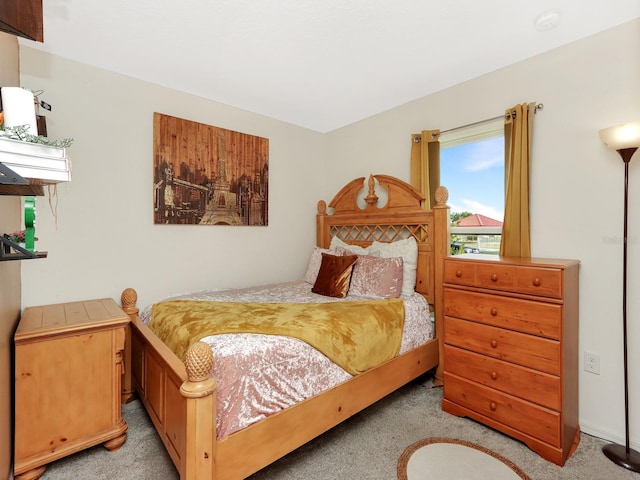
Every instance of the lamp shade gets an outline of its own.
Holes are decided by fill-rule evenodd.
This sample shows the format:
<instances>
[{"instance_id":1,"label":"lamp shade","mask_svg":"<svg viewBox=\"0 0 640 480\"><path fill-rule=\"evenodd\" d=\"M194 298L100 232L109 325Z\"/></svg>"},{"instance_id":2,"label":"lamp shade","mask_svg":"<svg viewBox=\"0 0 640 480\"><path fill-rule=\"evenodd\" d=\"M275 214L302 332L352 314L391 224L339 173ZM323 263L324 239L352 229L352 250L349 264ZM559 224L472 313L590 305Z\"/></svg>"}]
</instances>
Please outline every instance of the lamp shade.
<instances>
[{"instance_id":1,"label":"lamp shade","mask_svg":"<svg viewBox=\"0 0 640 480\"><path fill-rule=\"evenodd\" d=\"M611 149L616 151L629 148L640 148L640 122L633 122L602 129L599 133L600 138L605 145Z\"/></svg>"}]
</instances>

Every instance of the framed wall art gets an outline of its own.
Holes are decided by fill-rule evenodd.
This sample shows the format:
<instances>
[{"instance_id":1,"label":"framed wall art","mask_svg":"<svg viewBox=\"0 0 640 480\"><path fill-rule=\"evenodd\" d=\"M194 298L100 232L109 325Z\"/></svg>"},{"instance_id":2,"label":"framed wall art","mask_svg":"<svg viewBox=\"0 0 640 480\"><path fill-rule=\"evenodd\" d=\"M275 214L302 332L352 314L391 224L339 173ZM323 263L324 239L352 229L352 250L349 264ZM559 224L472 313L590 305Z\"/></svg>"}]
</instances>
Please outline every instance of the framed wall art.
<instances>
[{"instance_id":1,"label":"framed wall art","mask_svg":"<svg viewBox=\"0 0 640 480\"><path fill-rule=\"evenodd\" d=\"M268 139L157 113L154 116L154 224L241 225L268 226L268 166L269 144Z\"/></svg>"}]
</instances>

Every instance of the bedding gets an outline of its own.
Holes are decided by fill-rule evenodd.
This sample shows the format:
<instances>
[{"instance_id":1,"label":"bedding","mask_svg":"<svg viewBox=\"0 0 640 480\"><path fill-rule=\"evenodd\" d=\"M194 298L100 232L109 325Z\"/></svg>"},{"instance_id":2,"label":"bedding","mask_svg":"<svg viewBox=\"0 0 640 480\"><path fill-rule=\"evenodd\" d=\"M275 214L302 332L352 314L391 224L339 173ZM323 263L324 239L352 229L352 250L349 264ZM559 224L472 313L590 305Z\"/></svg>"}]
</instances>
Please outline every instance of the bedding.
<instances>
[{"instance_id":1,"label":"bedding","mask_svg":"<svg viewBox=\"0 0 640 480\"><path fill-rule=\"evenodd\" d=\"M403 272L402 281L400 282L402 295L410 295L414 292L416 285L418 253L418 247L415 238L411 237L404 239L398 239L392 242L386 242L374 241L367 247L363 247L356 245L350 245L341 240L337 237L333 237L330 244L330 249L338 255L353 255L384 258L398 258L402 259L402 266Z\"/></svg>"},{"instance_id":2,"label":"bedding","mask_svg":"<svg viewBox=\"0 0 640 480\"><path fill-rule=\"evenodd\" d=\"M322 258L320 267L317 278L312 288L312 292L322 295L333 297L344 298L347 294L349 290L354 265L358 259L358 255L346 255L338 256L327 253L322 253Z\"/></svg>"},{"instance_id":3,"label":"bedding","mask_svg":"<svg viewBox=\"0 0 640 480\"><path fill-rule=\"evenodd\" d=\"M318 350L351 374L359 374L396 356L399 350L404 320L404 303L398 299L369 300L335 303L264 303L242 302L217 302L186 300L175 300L156 303L153 307L150 328L179 358L183 358L189 346L203 337L227 333L252 333L290 336L304 341Z\"/></svg>"},{"instance_id":4,"label":"bedding","mask_svg":"<svg viewBox=\"0 0 640 480\"><path fill-rule=\"evenodd\" d=\"M416 284L416 274L418 255L418 249L416 240L412 237L409 238L395 241L390 243L375 241L369 246L369 255L385 258L392 258L401 257L403 260L403 272L402 295L411 295L414 291Z\"/></svg>"},{"instance_id":5,"label":"bedding","mask_svg":"<svg viewBox=\"0 0 640 480\"><path fill-rule=\"evenodd\" d=\"M347 294L373 298L397 298L402 294L404 263L402 256L385 258L368 255L362 252L369 252L368 248L357 247L353 250L357 252L358 260L354 266ZM314 285L319 274L324 254L341 256L352 254L351 250L345 249L342 245L349 245L334 237L337 240L333 242L335 250L327 249L314 246L304 278L305 282Z\"/></svg>"},{"instance_id":6,"label":"bedding","mask_svg":"<svg viewBox=\"0 0 640 480\"><path fill-rule=\"evenodd\" d=\"M201 340L210 345L214 355L213 377L217 379L217 420L216 437L221 439L259 420L341 383L353 376L319 351L303 341L292 337L250 333L225 334L206 336ZM197 292L192 294L173 296L164 300L186 300L232 302L278 303L318 303L362 301L370 298L350 295L344 298L329 297L312 293L310 284L303 280L247 288ZM398 354L404 353L425 343L433 337L433 329L429 317L429 305L421 294L414 294L402 297L405 313L402 337ZM153 306L149 305L140 312L140 317L147 325L151 321Z\"/></svg>"},{"instance_id":7,"label":"bedding","mask_svg":"<svg viewBox=\"0 0 640 480\"><path fill-rule=\"evenodd\" d=\"M320 268L322 260L322 253L326 253L334 255L341 255L342 253L337 251L318 247L314 246L307 269L304 277L304 281L312 285L314 284L317 278Z\"/></svg>"},{"instance_id":8,"label":"bedding","mask_svg":"<svg viewBox=\"0 0 640 480\"><path fill-rule=\"evenodd\" d=\"M403 261L402 257L382 258L366 255L360 255L354 267L351 282L349 289L349 295L376 298L396 298L400 297L403 283Z\"/></svg>"},{"instance_id":9,"label":"bedding","mask_svg":"<svg viewBox=\"0 0 640 480\"><path fill-rule=\"evenodd\" d=\"M369 254L369 247L364 247L347 243L342 240L338 236L333 236L331 239L330 245L329 247L331 251L338 251L336 252L344 251L359 255L365 255Z\"/></svg>"}]
</instances>

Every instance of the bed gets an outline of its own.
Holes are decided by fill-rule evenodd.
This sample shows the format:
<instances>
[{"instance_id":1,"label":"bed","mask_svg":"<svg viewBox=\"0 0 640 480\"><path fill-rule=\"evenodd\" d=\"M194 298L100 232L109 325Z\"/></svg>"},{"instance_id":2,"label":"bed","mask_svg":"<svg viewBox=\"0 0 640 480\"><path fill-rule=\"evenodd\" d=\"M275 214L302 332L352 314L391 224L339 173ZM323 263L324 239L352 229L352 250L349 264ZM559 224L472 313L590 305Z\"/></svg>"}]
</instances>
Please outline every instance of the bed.
<instances>
[{"instance_id":1,"label":"bed","mask_svg":"<svg viewBox=\"0 0 640 480\"><path fill-rule=\"evenodd\" d=\"M245 478L343 421L414 379L431 370L435 371L435 383L441 383L443 259L449 252L449 211L446 204L448 192L441 186L436 193L436 203L431 210L423 209L423 196L407 183L388 175L373 175L355 179L343 187L328 205L320 200L316 214L317 236L314 254L320 253L324 264L327 249L340 250L346 258L360 248L393 247L409 240L417 244L417 260L415 270L415 293L403 291L400 298L389 299L390 303L401 301L407 318L411 309L409 299L413 299L420 309L421 302L433 311L433 336L406 342L404 333L395 355L371 367L365 366L345 373L340 366L330 382L315 390L306 390L298 400L274 405L273 409L248 421L222 423L220 419L229 402L220 399L229 395L217 363L233 361L234 351L226 349L232 336L252 338L255 333L225 333L190 343L182 360L150 327L150 307L140 310L136 307L137 293L129 287L122 292L122 306L131 318L125 358L122 399L127 402L134 393L139 396L182 479L228 480ZM271 288L304 291L306 279L277 285L243 289L240 301L260 300L266 288L268 297ZM225 297L228 292L197 292L192 296L169 300L167 305L183 307L181 300L210 301L209 295ZM388 301L355 298L355 303L339 305L332 297L328 308L361 308L368 302ZM290 339L299 349L314 349L298 339ZM307 350L302 350L301 358L311 357ZM244 411L244 407L232 406L231 410ZM327 364L322 364L318 371L328 370Z\"/></svg>"}]
</instances>

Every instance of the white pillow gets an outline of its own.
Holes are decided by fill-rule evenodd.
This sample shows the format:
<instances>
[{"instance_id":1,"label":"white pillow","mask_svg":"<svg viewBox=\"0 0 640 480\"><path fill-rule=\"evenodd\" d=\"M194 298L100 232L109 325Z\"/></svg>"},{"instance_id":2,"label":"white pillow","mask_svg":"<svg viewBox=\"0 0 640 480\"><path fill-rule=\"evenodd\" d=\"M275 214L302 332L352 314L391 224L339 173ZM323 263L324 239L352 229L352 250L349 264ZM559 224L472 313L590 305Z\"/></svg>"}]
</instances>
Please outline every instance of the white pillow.
<instances>
[{"instance_id":1,"label":"white pillow","mask_svg":"<svg viewBox=\"0 0 640 480\"><path fill-rule=\"evenodd\" d=\"M371 255L385 258L402 257L403 261L403 274L402 295L410 296L415 292L417 263L418 257L418 247L415 238L409 236L409 238L388 243L374 241L369 248L369 255Z\"/></svg>"},{"instance_id":2,"label":"white pillow","mask_svg":"<svg viewBox=\"0 0 640 480\"><path fill-rule=\"evenodd\" d=\"M320 268L322 260L322 253L327 253L339 256L343 255L341 252L331 251L328 249L324 249L317 246L314 246L310 259L307 270L303 279L307 283L313 285L316 281Z\"/></svg>"},{"instance_id":3,"label":"white pillow","mask_svg":"<svg viewBox=\"0 0 640 480\"><path fill-rule=\"evenodd\" d=\"M333 236L331 240L330 247L331 250L337 250L341 249L354 254L361 255L368 255L370 247L362 247L357 245L353 245L346 243L337 237Z\"/></svg>"}]
</instances>

